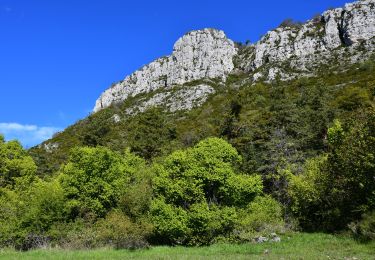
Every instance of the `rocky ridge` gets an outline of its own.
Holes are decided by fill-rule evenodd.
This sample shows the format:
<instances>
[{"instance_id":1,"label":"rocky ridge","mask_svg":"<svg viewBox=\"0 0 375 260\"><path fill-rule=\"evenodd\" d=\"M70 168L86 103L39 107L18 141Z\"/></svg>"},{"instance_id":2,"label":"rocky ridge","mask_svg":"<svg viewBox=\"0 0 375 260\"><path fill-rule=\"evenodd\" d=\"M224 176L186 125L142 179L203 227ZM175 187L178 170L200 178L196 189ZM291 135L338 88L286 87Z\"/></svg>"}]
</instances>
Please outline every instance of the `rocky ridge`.
<instances>
[{"instance_id":1,"label":"rocky ridge","mask_svg":"<svg viewBox=\"0 0 375 260\"><path fill-rule=\"evenodd\" d=\"M94 110L96 112L106 107L115 102L123 101L128 97L143 93L148 93L163 88L167 90L176 85L181 85L188 82L205 78L220 78L225 81L226 76L234 69L233 58L237 53L234 43L226 37L223 31L212 29L203 29L205 30L193 31L188 33L182 37L174 44L173 53L169 56L160 58L154 61L127 77L121 82L116 84L104 92L97 101Z\"/></svg>"},{"instance_id":2,"label":"rocky ridge","mask_svg":"<svg viewBox=\"0 0 375 260\"><path fill-rule=\"evenodd\" d=\"M113 104L144 93L151 93L161 89L164 93L158 93L152 96L147 100L142 100L133 108L129 109L128 113L132 115L136 111L142 111L150 106L165 105L171 111L190 109L203 103L209 95L216 90L204 85L195 86L190 84L178 92L170 91L176 86L182 86L186 83L203 79L217 78L224 81L230 73L246 73L251 81L265 80L270 81L277 79L286 80L302 76L313 75L315 70L326 64L334 64L338 66L345 64L351 64L369 58L375 50L375 0L364 0L347 4L343 7L326 11L303 24L290 22L284 23L278 28L269 32L257 43L237 48L232 40L228 39L222 30L206 29L189 32L177 41L170 56L160 58L154 61L140 69L105 91L96 102L94 113Z\"/></svg>"},{"instance_id":3,"label":"rocky ridge","mask_svg":"<svg viewBox=\"0 0 375 260\"><path fill-rule=\"evenodd\" d=\"M345 7L329 10L320 15L315 17L304 24L293 23L293 22L286 23L278 28L267 33L256 45L246 46L238 56L238 67L246 72L255 72L254 77L255 80L262 78L266 80L273 80L278 77L281 79L288 79L303 75L307 76L313 74L315 69L325 64L335 64L354 63L360 61L369 57L375 48L375 0L365 0L346 4Z\"/></svg>"}]
</instances>

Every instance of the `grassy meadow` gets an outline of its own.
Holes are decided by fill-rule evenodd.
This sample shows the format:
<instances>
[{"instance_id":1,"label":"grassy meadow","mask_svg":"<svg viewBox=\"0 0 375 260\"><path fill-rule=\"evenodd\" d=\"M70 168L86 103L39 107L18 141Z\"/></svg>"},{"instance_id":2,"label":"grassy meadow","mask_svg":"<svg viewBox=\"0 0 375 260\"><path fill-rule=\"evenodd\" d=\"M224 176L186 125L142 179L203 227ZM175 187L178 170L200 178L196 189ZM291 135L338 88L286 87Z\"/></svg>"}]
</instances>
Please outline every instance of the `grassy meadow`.
<instances>
[{"instance_id":1,"label":"grassy meadow","mask_svg":"<svg viewBox=\"0 0 375 260\"><path fill-rule=\"evenodd\" d=\"M115 250L106 248L102 249L88 250L70 250L52 249L36 250L25 252L19 252L12 250L4 250L0 251L0 259L216 259L306 259L375 259L375 242L365 244L357 242L347 237L336 236L324 234L312 234L302 233L289 236L283 236L281 243L270 243L256 244L252 243L242 244L218 244L207 247L154 247L147 249L131 251L127 250Z\"/></svg>"}]
</instances>

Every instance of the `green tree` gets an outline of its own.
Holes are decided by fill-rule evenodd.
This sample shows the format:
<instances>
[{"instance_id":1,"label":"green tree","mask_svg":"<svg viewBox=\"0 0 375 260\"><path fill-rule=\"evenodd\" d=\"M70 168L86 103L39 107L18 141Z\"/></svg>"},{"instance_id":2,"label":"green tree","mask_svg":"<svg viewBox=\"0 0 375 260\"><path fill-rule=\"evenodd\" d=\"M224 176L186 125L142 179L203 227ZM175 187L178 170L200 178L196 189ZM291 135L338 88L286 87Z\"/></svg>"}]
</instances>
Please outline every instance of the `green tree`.
<instances>
[{"instance_id":1,"label":"green tree","mask_svg":"<svg viewBox=\"0 0 375 260\"><path fill-rule=\"evenodd\" d=\"M3 137L0 135L0 187L8 187L13 188L17 182L20 186L29 184L35 179L35 175L37 168L32 158L26 152L18 141L13 141L5 142Z\"/></svg>"},{"instance_id":2,"label":"green tree","mask_svg":"<svg viewBox=\"0 0 375 260\"><path fill-rule=\"evenodd\" d=\"M55 180L48 182L38 180L21 189L13 190L4 188L0 190L0 245L5 246L14 246L19 249L25 250L40 246L48 241L50 236L49 232L52 226L64 220L65 218L64 210L65 202L63 191L59 183Z\"/></svg>"},{"instance_id":3,"label":"green tree","mask_svg":"<svg viewBox=\"0 0 375 260\"><path fill-rule=\"evenodd\" d=\"M328 173L332 177L331 181L335 189L333 190L332 195L338 198L338 203L341 207L341 211L342 219L344 223L351 219L359 218L365 212L375 209L375 116L375 110L372 108L364 110L361 110L355 113L349 125L348 129L343 135L342 142L337 142L331 147L332 151L328 157ZM331 131L334 133L337 135L337 131Z\"/></svg>"},{"instance_id":4,"label":"green tree","mask_svg":"<svg viewBox=\"0 0 375 260\"><path fill-rule=\"evenodd\" d=\"M144 158L147 160L151 160L153 158L162 154L162 147L167 143L176 138L176 131L173 126L167 122L166 117L162 110L159 108L151 108L143 113L136 115L134 119L130 121L128 139L130 143L131 151Z\"/></svg>"},{"instance_id":5,"label":"green tree","mask_svg":"<svg viewBox=\"0 0 375 260\"><path fill-rule=\"evenodd\" d=\"M116 206L120 195L124 189L128 186L134 173L144 164L143 160L133 155L128 150L123 155L109 150L108 148L100 147L92 148L85 147L81 148L74 148L71 152L70 158L68 163L62 167L61 172L60 180L68 201L68 207L73 217L76 216L84 216L91 213L95 216L104 216L111 208Z\"/></svg>"},{"instance_id":6,"label":"green tree","mask_svg":"<svg viewBox=\"0 0 375 260\"><path fill-rule=\"evenodd\" d=\"M153 166L157 176L154 179L155 200L151 207L151 213L158 237L158 239L172 243L205 244L211 243L216 236L228 234L233 230L236 219L236 207L244 207L261 194L263 186L260 176L239 174L237 169L242 159L234 148L228 143L222 139L216 138L209 138L200 142L195 147L174 152L161 163ZM159 220L162 215L171 220L165 221ZM226 224L221 221L225 219ZM169 223L174 223L172 227Z\"/></svg>"},{"instance_id":7,"label":"green tree","mask_svg":"<svg viewBox=\"0 0 375 260\"><path fill-rule=\"evenodd\" d=\"M346 126L342 126L339 121L335 121L332 127L328 129L328 138L330 145L330 151L326 156L320 157L307 161L303 174L296 176L290 175L290 183L288 191L292 200L292 210L298 217L303 227L310 229L314 229L335 230L344 228L349 222L357 220L365 213L375 210L375 112L371 107L370 109L357 111Z\"/></svg>"}]
</instances>

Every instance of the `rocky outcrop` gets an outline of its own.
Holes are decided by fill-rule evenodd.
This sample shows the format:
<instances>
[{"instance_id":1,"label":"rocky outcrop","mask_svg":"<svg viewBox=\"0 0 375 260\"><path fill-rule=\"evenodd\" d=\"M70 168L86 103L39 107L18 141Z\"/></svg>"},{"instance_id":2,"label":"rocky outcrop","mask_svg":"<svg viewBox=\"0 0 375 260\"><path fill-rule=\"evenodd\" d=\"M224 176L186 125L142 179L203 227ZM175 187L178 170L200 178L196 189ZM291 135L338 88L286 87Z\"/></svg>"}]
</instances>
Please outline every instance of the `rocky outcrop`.
<instances>
[{"instance_id":1,"label":"rocky outcrop","mask_svg":"<svg viewBox=\"0 0 375 260\"><path fill-rule=\"evenodd\" d=\"M345 7L329 10L303 24L285 23L277 29L270 31L257 43L237 49L232 41L227 38L222 30L208 29L189 32L178 40L175 44L171 55L154 61L127 77L121 82L106 90L96 102L94 112L109 106L113 103L125 100L129 97L162 89L166 93L158 93L140 104L139 110L156 105L164 105L168 103L169 110L173 111L192 108L195 104L199 105L206 97L208 92L202 91L203 98L199 99L194 93L193 99L185 98L186 105L178 101L173 106L173 96L170 90L176 86L196 80L211 78L218 78L225 80L228 74L232 72L248 73L250 78L254 81L264 80L271 81L277 78L284 80L302 76L310 76L325 64L338 66L357 62L369 57L375 49L375 0L362 0L350 4L346 4ZM197 103L193 100L202 100ZM174 99L179 99L178 94Z\"/></svg>"},{"instance_id":2,"label":"rocky outcrop","mask_svg":"<svg viewBox=\"0 0 375 260\"><path fill-rule=\"evenodd\" d=\"M367 0L355 2L350 4L346 4L344 8L340 8L329 10L302 25L295 23L288 23L276 29L269 32L255 45L246 47L244 51L240 54L239 63L239 67L247 72L258 71L254 79L264 78L270 80L274 80L278 75L282 79L287 79L296 75L301 76L301 73L305 75L313 73L315 69L323 64L333 62L355 62L369 55L375 46L374 42L375 30L375 0ZM249 59L245 58L245 55L253 58ZM335 61L337 57L341 60Z\"/></svg>"},{"instance_id":3,"label":"rocky outcrop","mask_svg":"<svg viewBox=\"0 0 375 260\"><path fill-rule=\"evenodd\" d=\"M233 42L227 38L223 31L212 29L203 29L205 30L193 31L188 33L179 39L174 45L173 51L172 55L158 59L145 66L124 79L124 80L105 91L97 101L93 112L95 112L110 105L114 102L122 101L126 99L130 96L135 96L138 94L151 92L161 88L167 89L188 82L205 78L219 78L223 79L234 69L233 58L237 51Z\"/></svg>"},{"instance_id":4,"label":"rocky outcrop","mask_svg":"<svg viewBox=\"0 0 375 260\"><path fill-rule=\"evenodd\" d=\"M151 107L163 105L165 107L171 112L182 110L189 110L195 107L202 105L207 99L209 94L215 93L215 89L208 85L204 84L198 84L200 85L186 87L176 90L172 90L160 93L158 93L147 99L142 99L140 100L130 108L126 109L126 113L130 115L136 114L142 112Z\"/></svg>"}]
</instances>

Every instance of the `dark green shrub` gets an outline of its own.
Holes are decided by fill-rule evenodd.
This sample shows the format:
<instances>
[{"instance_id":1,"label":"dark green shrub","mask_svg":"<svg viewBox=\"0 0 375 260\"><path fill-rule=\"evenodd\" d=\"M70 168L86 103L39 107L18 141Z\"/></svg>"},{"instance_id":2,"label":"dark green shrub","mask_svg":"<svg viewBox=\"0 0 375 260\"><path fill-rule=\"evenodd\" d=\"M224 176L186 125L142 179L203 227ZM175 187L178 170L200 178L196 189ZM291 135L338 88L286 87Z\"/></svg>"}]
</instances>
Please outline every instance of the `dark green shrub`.
<instances>
[{"instance_id":1,"label":"dark green shrub","mask_svg":"<svg viewBox=\"0 0 375 260\"><path fill-rule=\"evenodd\" d=\"M302 27L303 23L299 21L296 21L290 18L286 19L279 25L279 27L284 28L294 28L298 29Z\"/></svg>"},{"instance_id":2,"label":"dark green shrub","mask_svg":"<svg viewBox=\"0 0 375 260\"><path fill-rule=\"evenodd\" d=\"M359 87L351 86L343 89L335 100L334 103L338 108L345 110L351 111L356 109L362 107L370 105L371 96L370 95L367 89L366 89Z\"/></svg>"},{"instance_id":3,"label":"dark green shrub","mask_svg":"<svg viewBox=\"0 0 375 260\"><path fill-rule=\"evenodd\" d=\"M349 225L349 227L354 237L364 241L375 240L375 211L374 211L367 214L364 214L362 218L359 222L354 222Z\"/></svg>"},{"instance_id":4,"label":"dark green shrub","mask_svg":"<svg viewBox=\"0 0 375 260\"><path fill-rule=\"evenodd\" d=\"M29 233L26 237L22 238L19 242L14 244L16 250L26 251L34 249L45 249L49 247L50 245L51 239L48 237L44 235Z\"/></svg>"},{"instance_id":5,"label":"dark green shrub","mask_svg":"<svg viewBox=\"0 0 375 260\"><path fill-rule=\"evenodd\" d=\"M372 109L358 110L344 127L337 120L334 124L328 131L328 138L330 146L330 152L326 155L306 161L303 173L297 176L290 174L288 191L291 201L291 209L300 222L303 228L310 230L314 230L318 229L331 231L343 229L351 222L355 221L360 218L363 213L374 210L375 206L375 184L374 180L375 176L375 111Z\"/></svg>"}]
</instances>

